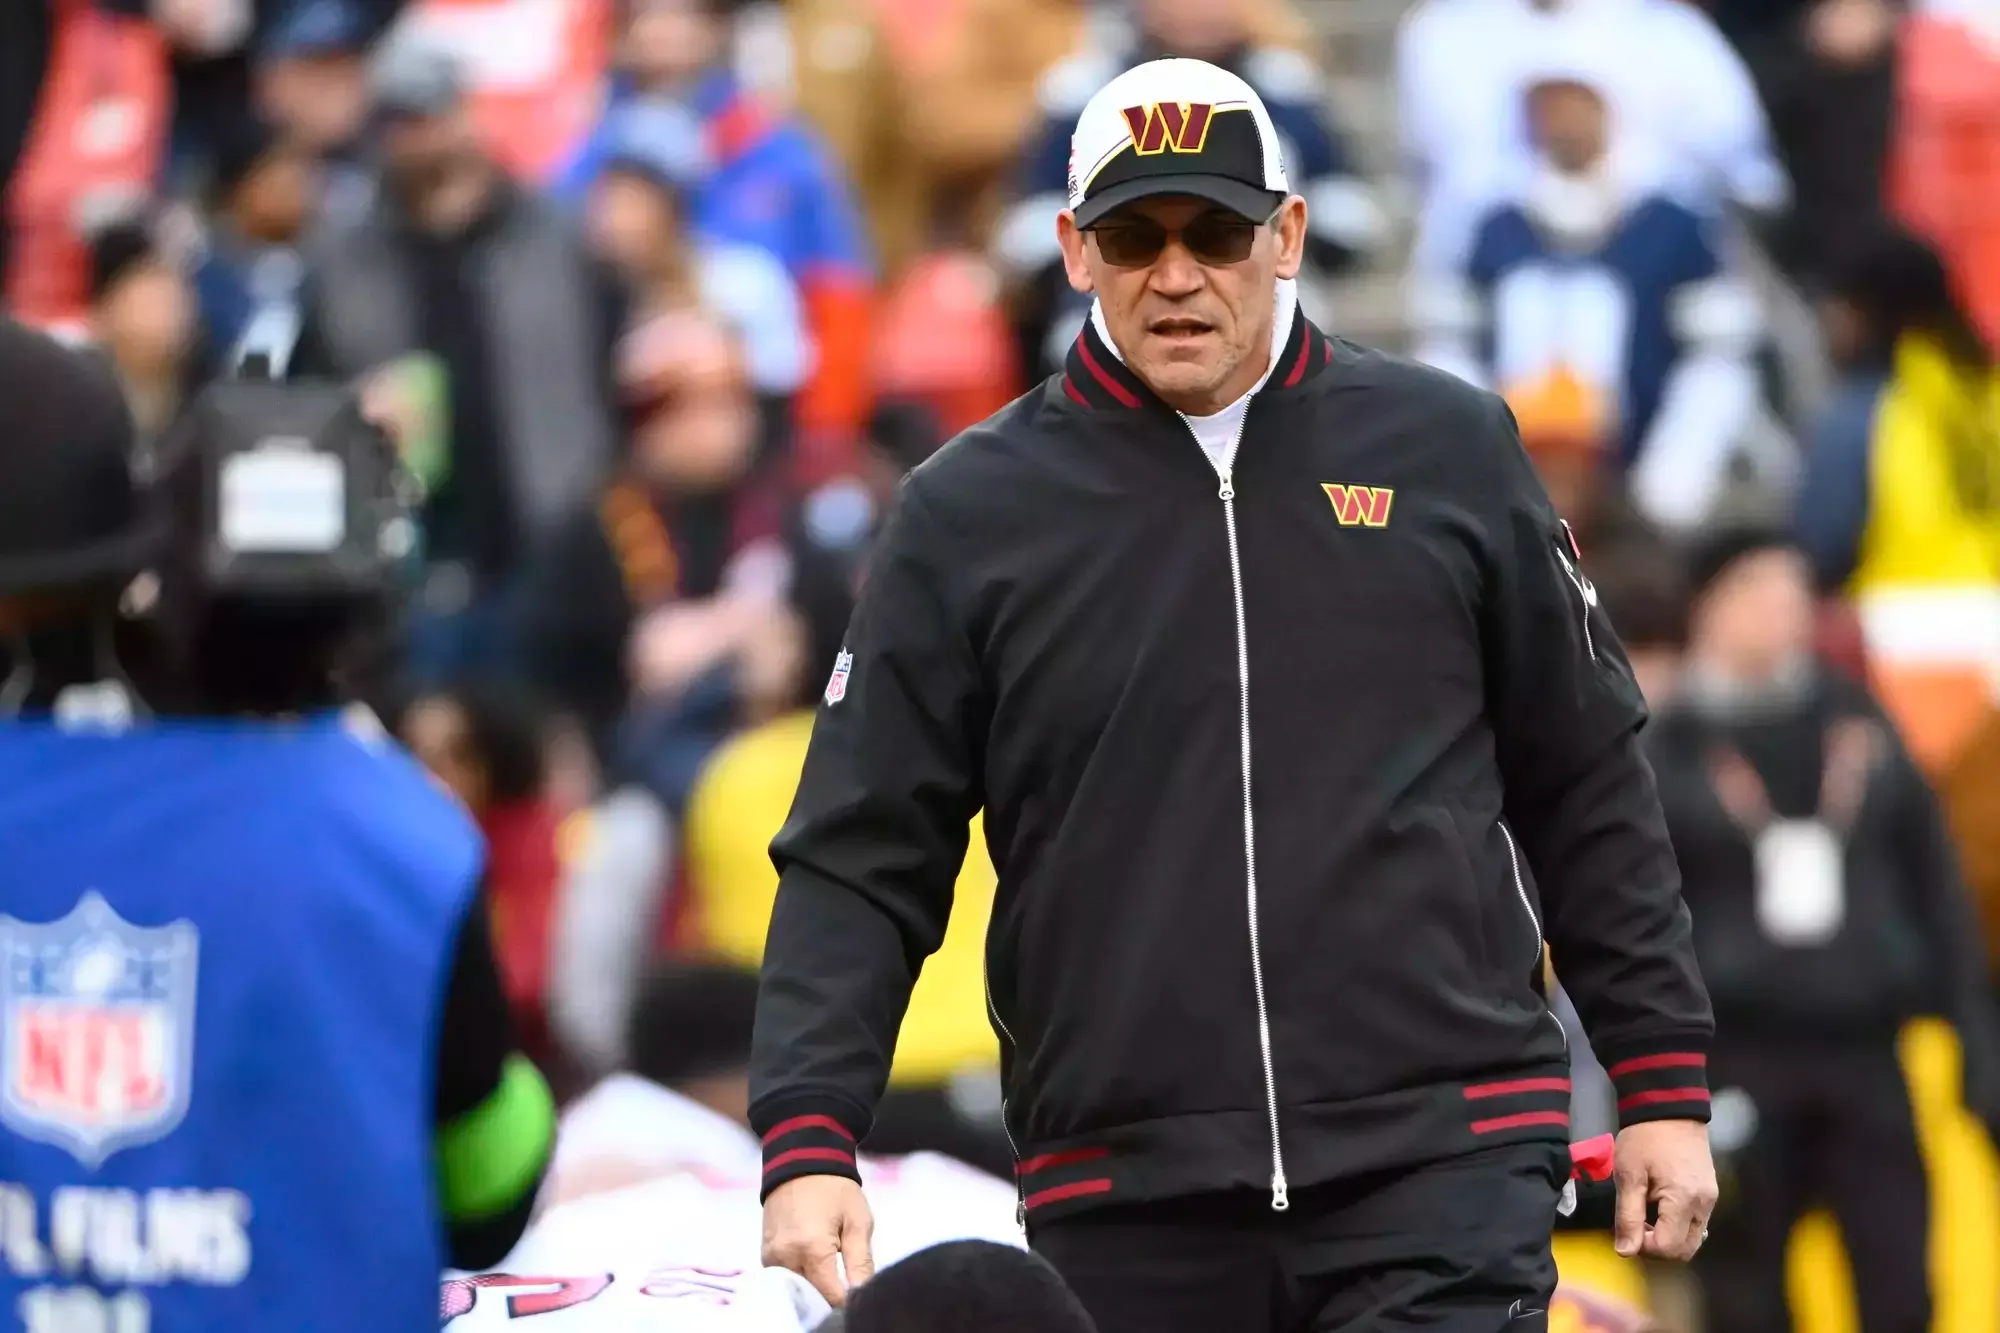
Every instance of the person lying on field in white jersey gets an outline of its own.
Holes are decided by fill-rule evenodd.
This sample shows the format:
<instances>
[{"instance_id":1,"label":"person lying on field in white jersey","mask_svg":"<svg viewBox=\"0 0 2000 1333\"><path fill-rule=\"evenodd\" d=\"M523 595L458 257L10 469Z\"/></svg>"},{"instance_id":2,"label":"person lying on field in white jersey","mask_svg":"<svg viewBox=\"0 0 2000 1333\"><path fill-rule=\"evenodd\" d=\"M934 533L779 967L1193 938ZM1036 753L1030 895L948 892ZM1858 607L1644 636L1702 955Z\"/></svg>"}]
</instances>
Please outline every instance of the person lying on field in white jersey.
<instances>
[{"instance_id":1,"label":"person lying on field in white jersey","mask_svg":"<svg viewBox=\"0 0 2000 1333\"><path fill-rule=\"evenodd\" d=\"M543 1196L544 1211L508 1258L490 1274L447 1274L440 1305L448 1333L477 1333L517 1318L539 1317L528 1333L558 1333L595 1328L690 1333L785 1333L812 1328L828 1309L808 1285L786 1273L761 1269L761 1147L744 1122L749 1034L756 989L755 976L711 965L674 965L650 976L635 1006L626 1070L607 1077L564 1112ZM943 1242L976 1238L1018 1249L1025 1244L1015 1220L1016 1195L1008 1184L936 1153L886 1158L862 1154L860 1170L879 1196L875 1252L884 1266Z\"/></svg>"}]
</instances>

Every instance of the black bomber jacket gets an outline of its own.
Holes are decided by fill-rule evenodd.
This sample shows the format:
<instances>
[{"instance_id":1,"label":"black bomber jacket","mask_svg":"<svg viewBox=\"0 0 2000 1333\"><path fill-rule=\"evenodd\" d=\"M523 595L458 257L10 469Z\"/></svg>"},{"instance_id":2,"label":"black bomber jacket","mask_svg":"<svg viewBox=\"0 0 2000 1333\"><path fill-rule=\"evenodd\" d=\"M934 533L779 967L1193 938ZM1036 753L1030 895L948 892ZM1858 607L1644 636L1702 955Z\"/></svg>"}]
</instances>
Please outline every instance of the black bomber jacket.
<instances>
[{"instance_id":1,"label":"black bomber jacket","mask_svg":"<svg viewBox=\"0 0 2000 1333\"><path fill-rule=\"evenodd\" d=\"M1005 1115L1027 1216L1232 1187L1272 1192L1433 1161L1497 1142L1568 1139L1566 1042L1542 992L1544 941L1617 1088L1623 1121L1707 1117L1705 1053L1712 1025L1654 781L1636 740L1645 712L1624 655L1500 400L1439 372L1326 337L1300 314L1267 383L1250 402L1233 462L1221 469L1088 326L1060 374L946 446L908 478L884 532L817 721L796 802L772 849L781 877L757 1015L751 1117L766 1146L765 1190L803 1173L853 1173L919 966L943 939L971 817L980 809L999 883L987 948L989 1009L1002 1044Z\"/></svg>"}]
</instances>

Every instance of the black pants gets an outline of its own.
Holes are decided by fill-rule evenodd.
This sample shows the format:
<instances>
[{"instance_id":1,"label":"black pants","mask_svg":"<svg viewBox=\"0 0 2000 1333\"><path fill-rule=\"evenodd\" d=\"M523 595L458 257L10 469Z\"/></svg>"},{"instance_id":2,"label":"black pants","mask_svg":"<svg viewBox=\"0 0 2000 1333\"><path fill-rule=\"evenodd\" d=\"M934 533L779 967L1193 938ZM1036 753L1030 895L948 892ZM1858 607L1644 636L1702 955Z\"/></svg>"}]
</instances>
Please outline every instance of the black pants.
<instances>
[{"instance_id":1,"label":"black pants","mask_svg":"<svg viewBox=\"0 0 2000 1333\"><path fill-rule=\"evenodd\" d=\"M1288 1212L1273 1213L1267 1194L1246 1191L1095 1210L1030 1228L1030 1245L1059 1271L1094 1317L1100 1333L1320 1333L1423 1329L1431 1333L1543 1333L1557 1277L1551 1251L1552 1226L1568 1160L1563 1144L1524 1144L1490 1149L1420 1170L1293 1192Z\"/></svg>"},{"instance_id":2,"label":"black pants","mask_svg":"<svg viewBox=\"0 0 2000 1333\"><path fill-rule=\"evenodd\" d=\"M1877 1042L1853 1046L1811 1046L1780 1042L1716 1049L1709 1060L1712 1087L1746 1092L1756 1111L1755 1133L1733 1159L1731 1179L1696 1266L1706 1302L1708 1333L1783 1333L1792 1326L1786 1303L1785 1258L1790 1232L1802 1214L1820 1204L1832 1210L1851 1263L1861 1333L1925 1333L1932 1320L1927 1266L1928 1192L1909 1096L1891 1036Z\"/></svg>"}]
</instances>

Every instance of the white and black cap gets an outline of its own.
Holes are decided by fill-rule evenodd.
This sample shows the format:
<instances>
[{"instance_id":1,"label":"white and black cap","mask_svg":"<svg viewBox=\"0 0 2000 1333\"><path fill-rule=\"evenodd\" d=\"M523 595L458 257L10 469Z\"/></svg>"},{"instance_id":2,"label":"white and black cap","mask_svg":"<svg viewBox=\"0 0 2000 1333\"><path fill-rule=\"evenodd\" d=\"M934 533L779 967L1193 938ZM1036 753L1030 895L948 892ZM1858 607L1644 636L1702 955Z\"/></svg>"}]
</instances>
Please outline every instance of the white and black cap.
<instances>
[{"instance_id":1,"label":"white and black cap","mask_svg":"<svg viewBox=\"0 0 2000 1333\"><path fill-rule=\"evenodd\" d=\"M1198 60L1171 57L1139 65L1114 78L1094 95L1082 111L1072 137L1067 203L1079 227L1090 227L1114 209L1138 199L1163 195L1197 196L1259 223L1267 220L1290 191L1277 134L1266 107L1248 83L1223 68Z\"/></svg>"}]
</instances>

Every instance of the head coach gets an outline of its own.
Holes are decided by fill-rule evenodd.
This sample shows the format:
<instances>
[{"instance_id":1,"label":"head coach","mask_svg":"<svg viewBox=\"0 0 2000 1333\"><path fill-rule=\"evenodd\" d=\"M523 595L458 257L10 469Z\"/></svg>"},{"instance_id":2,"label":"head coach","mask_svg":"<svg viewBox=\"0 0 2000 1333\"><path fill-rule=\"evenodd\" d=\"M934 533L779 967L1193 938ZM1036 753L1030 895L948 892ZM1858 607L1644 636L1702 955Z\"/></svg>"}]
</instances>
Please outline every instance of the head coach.
<instances>
[{"instance_id":1,"label":"head coach","mask_svg":"<svg viewBox=\"0 0 2000 1333\"><path fill-rule=\"evenodd\" d=\"M1081 113L1060 233L1069 280L1097 301L1062 373L943 448L904 483L826 693L792 813L772 846L781 877L756 1019L752 1119L765 1144L765 1253L831 1292L867 1275L869 1218L854 1173L918 966L943 938L970 817L981 809L1000 884L988 943L989 988L1028 1238L1079 1294L1105 1333L1418 1328L1468 1333L1543 1327L1556 1279L1549 1238L1569 1160L1567 1047L1542 993L1545 941L1620 1095L1618 1232L1625 1252L1686 1259L1715 1201L1704 1065L1712 1024L1653 782L1636 740L1645 713L1625 658L1500 401L1448 376L1326 337L1296 307L1306 204L1289 192L1266 110L1243 81L1203 62L1163 59L1120 74Z\"/></svg>"}]
</instances>

